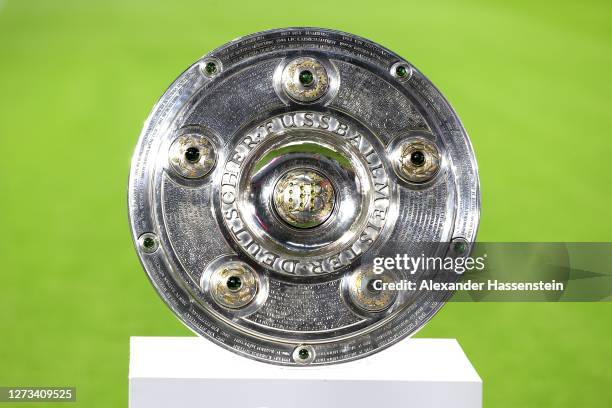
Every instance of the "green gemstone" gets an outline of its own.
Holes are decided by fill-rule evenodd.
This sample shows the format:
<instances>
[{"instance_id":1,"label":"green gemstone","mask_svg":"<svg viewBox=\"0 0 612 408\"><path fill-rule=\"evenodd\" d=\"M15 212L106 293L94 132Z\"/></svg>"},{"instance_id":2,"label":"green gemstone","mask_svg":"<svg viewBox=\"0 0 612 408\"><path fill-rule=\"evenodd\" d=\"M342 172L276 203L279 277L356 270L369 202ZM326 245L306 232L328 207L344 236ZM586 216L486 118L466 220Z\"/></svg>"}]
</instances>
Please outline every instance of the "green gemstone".
<instances>
[{"instance_id":1,"label":"green gemstone","mask_svg":"<svg viewBox=\"0 0 612 408\"><path fill-rule=\"evenodd\" d=\"M410 156L410 162L415 166L419 167L424 165L425 161L425 156L423 152L418 150L413 152L412 152Z\"/></svg>"},{"instance_id":2,"label":"green gemstone","mask_svg":"<svg viewBox=\"0 0 612 408\"><path fill-rule=\"evenodd\" d=\"M150 237L146 237L143 241L143 245L145 248L150 249L154 247L155 245L155 241L154 239Z\"/></svg>"},{"instance_id":3,"label":"green gemstone","mask_svg":"<svg viewBox=\"0 0 612 408\"><path fill-rule=\"evenodd\" d=\"M217 71L217 66L213 61L209 62L205 65L205 69L208 74L211 75L215 74Z\"/></svg>"},{"instance_id":4,"label":"green gemstone","mask_svg":"<svg viewBox=\"0 0 612 408\"><path fill-rule=\"evenodd\" d=\"M396 68L396 72L397 76L403 78L407 76L408 75L408 71L405 66L401 65Z\"/></svg>"},{"instance_id":5,"label":"green gemstone","mask_svg":"<svg viewBox=\"0 0 612 408\"><path fill-rule=\"evenodd\" d=\"M187 161L194 163L200 160L200 152L198 148L194 147L189 147L185 152L185 157Z\"/></svg>"},{"instance_id":6,"label":"green gemstone","mask_svg":"<svg viewBox=\"0 0 612 408\"><path fill-rule=\"evenodd\" d=\"M465 253L467 249L467 245L465 242L461 241L458 241L453 243L453 250L455 253L456 254L461 255Z\"/></svg>"},{"instance_id":7,"label":"green gemstone","mask_svg":"<svg viewBox=\"0 0 612 408\"><path fill-rule=\"evenodd\" d=\"M374 282L375 284L376 279L371 279L367 282L366 286L366 290L370 293L377 293L378 291L375 287Z\"/></svg>"},{"instance_id":8,"label":"green gemstone","mask_svg":"<svg viewBox=\"0 0 612 408\"><path fill-rule=\"evenodd\" d=\"M314 81L314 76L312 72L308 70L305 70L299 73L299 80L302 85L307 86L312 85Z\"/></svg>"},{"instance_id":9,"label":"green gemstone","mask_svg":"<svg viewBox=\"0 0 612 408\"><path fill-rule=\"evenodd\" d=\"M236 276L230 276L227 281L227 288L232 291L236 291L240 289L242 285L242 283L240 277Z\"/></svg>"},{"instance_id":10,"label":"green gemstone","mask_svg":"<svg viewBox=\"0 0 612 408\"><path fill-rule=\"evenodd\" d=\"M299 350L298 355L300 359L305 360L309 358L310 354L308 350L304 348L303 348Z\"/></svg>"}]
</instances>

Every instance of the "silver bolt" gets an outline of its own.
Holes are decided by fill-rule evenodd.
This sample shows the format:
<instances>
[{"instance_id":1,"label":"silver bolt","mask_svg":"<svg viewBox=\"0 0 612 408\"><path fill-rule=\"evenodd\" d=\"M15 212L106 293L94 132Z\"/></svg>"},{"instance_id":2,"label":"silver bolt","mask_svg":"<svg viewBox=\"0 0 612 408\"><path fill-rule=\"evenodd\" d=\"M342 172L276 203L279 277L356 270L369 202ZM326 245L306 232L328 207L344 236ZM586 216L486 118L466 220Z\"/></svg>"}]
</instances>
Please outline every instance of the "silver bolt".
<instances>
[{"instance_id":1,"label":"silver bolt","mask_svg":"<svg viewBox=\"0 0 612 408\"><path fill-rule=\"evenodd\" d=\"M299 364L309 364L314 360L316 355L313 347L309 345L299 345L293 350L292 357L295 362Z\"/></svg>"},{"instance_id":2,"label":"silver bolt","mask_svg":"<svg viewBox=\"0 0 612 408\"><path fill-rule=\"evenodd\" d=\"M400 81L406 81L410 79L413 75L413 71L412 67L408 64L400 61L392 65L390 69L390 72L392 76Z\"/></svg>"},{"instance_id":3,"label":"silver bolt","mask_svg":"<svg viewBox=\"0 0 612 408\"><path fill-rule=\"evenodd\" d=\"M211 78L216 76L222 71L223 65L219 60L215 58L210 57L205 59L200 63L200 67L201 71L206 77Z\"/></svg>"},{"instance_id":4,"label":"silver bolt","mask_svg":"<svg viewBox=\"0 0 612 408\"><path fill-rule=\"evenodd\" d=\"M450 244L450 254L459 257L463 257L467 255L469 251L470 246L468 241L461 237L453 238Z\"/></svg>"},{"instance_id":5,"label":"silver bolt","mask_svg":"<svg viewBox=\"0 0 612 408\"><path fill-rule=\"evenodd\" d=\"M143 252L148 253L153 253L159 248L159 243L157 237L154 233L143 233L138 239L138 243Z\"/></svg>"}]
</instances>

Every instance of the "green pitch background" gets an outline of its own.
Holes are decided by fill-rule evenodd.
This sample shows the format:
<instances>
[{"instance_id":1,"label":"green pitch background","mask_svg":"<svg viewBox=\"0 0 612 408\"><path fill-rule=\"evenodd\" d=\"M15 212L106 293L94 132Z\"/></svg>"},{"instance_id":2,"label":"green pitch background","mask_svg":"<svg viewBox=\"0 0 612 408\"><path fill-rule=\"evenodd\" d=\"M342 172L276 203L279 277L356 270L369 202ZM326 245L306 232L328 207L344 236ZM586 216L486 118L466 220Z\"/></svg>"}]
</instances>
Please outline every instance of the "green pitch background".
<instances>
[{"instance_id":1,"label":"green pitch background","mask_svg":"<svg viewBox=\"0 0 612 408\"><path fill-rule=\"evenodd\" d=\"M126 188L130 157L145 117L161 93L180 72L206 52L236 37L269 28L304 25L328 27L359 34L396 51L421 69L448 97L471 135L481 172L483 208L479 240L540 241L612 241L612 222L610 218L612 133L612 2L457 1L384 2L330 1L265 1L244 3L224 1L58 1L0 0L0 385L76 385L78 400L74 407L118 407L127 405L128 338L132 335L190 335L165 306L147 281L132 247L127 219ZM612 407L612 304L453 304L447 305L418 336L457 337L484 380L484 398L487 407Z\"/></svg>"}]
</instances>

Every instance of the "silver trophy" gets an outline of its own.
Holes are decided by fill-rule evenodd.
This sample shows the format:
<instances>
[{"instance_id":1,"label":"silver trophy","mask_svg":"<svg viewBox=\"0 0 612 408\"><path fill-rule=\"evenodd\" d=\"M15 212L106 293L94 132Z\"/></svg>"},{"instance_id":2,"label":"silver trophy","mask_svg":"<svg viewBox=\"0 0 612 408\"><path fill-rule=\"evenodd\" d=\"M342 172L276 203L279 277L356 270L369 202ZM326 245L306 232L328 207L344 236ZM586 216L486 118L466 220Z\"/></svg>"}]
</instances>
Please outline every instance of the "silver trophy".
<instances>
[{"instance_id":1,"label":"silver trophy","mask_svg":"<svg viewBox=\"0 0 612 408\"><path fill-rule=\"evenodd\" d=\"M142 131L132 161L129 185L129 210L131 226L139 257L153 285L175 314L194 332L232 351L257 360L282 365L324 365L358 359L389 346L415 332L440 309L447 297L439 293L412 293L375 289L373 279L392 282L407 278L400 273L374 272L372 259L384 253L443 254L450 244L464 253L475 238L479 221L480 196L477 168L471 144L461 122L443 95L410 63L380 45L350 34L318 28L291 28L261 32L234 40L201 58L176 79L154 107Z\"/></svg>"}]
</instances>

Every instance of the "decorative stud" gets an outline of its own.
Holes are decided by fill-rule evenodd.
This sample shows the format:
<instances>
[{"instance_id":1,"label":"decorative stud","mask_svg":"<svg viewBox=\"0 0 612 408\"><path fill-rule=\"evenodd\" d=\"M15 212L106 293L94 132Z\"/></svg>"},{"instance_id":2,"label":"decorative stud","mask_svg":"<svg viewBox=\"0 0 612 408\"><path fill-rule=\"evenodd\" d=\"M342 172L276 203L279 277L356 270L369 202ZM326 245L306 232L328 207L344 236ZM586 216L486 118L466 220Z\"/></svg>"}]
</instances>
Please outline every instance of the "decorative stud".
<instances>
[{"instance_id":1,"label":"decorative stud","mask_svg":"<svg viewBox=\"0 0 612 408\"><path fill-rule=\"evenodd\" d=\"M395 160L394 167L399 177L407 181L417 183L422 183L430 180L438 173L441 162L441 156L439 151L435 144L424 138L419 137L409 139L399 144L396 148Z\"/></svg>"},{"instance_id":2,"label":"decorative stud","mask_svg":"<svg viewBox=\"0 0 612 408\"><path fill-rule=\"evenodd\" d=\"M159 248L159 243L157 237L154 233L143 233L138 239L138 243L143 252L148 253L153 253Z\"/></svg>"},{"instance_id":3,"label":"decorative stud","mask_svg":"<svg viewBox=\"0 0 612 408\"><path fill-rule=\"evenodd\" d=\"M172 144L169 151L169 159L172 169L180 176L191 179L200 178L208 174L212 169L216 162L216 150L210 139L202 135L195 133L187 133L179 136Z\"/></svg>"},{"instance_id":4,"label":"decorative stud","mask_svg":"<svg viewBox=\"0 0 612 408\"><path fill-rule=\"evenodd\" d=\"M300 102L312 102L317 100L327 93L329 88L329 78L326 70L322 64L313 58L307 57L300 57L288 63L284 69L282 75L282 86L284 90L291 99Z\"/></svg>"},{"instance_id":5,"label":"decorative stud","mask_svg":"<svg viewBox=\"0 0 612 408\"><path fill-rule=\"evenodd\" d=\"M313 347L309 345L299 345L293 350L292 357L295 362L299 364L308 364L312 362L315 358L315 351Z\"/></svg>"},{"instance_id":6,"label":"decorative stud","mask_svg":"<svg viewBox=\"0 0 612 408\"><path fill-rule=\"evenodd\" d=\"M236 261L223 265L214 271L210 278L210 288L213 299L222 306L233 309L239 309L248 305L255 297L258 291L258 281L256 273L251 267L244 263Z\"/></svg>"}]
</instances>

